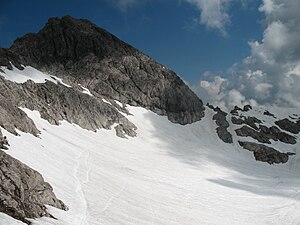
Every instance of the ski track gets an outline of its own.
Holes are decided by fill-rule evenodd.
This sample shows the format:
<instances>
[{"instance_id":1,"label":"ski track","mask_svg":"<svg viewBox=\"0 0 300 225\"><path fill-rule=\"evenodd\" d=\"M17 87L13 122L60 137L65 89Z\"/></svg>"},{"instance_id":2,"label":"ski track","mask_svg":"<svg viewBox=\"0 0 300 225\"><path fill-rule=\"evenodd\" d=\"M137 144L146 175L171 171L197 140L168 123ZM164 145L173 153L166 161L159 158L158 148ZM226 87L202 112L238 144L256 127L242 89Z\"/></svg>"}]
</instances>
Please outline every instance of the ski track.
<instances>
[{"instance_id":1,"label":"ski track","mask_svg":"<svg viewBox=\"0 0 300 225\"><path fill-rule=\"evenodd\" d=\"M84 153L85 155L86 151L82 151L79 156L77 160L77 165L75 171L74 176L77 181L77 187L76 191L83 205L82 208L83 213L84 211L80 220L80 225L86 225L88 224L87 221L88 220L87 215L88 214L87 201L84 193L84 189L83 185L84 183L81 179L79 175L79 173L83 172L83 173L88 175L88 171L85 169L87 165L81 166L82 162L82 158L84 158ZM85 159L84 162L86 161Z\"/></svg>"},{"instance_id":2,"label":"ski track","mask_svg":"<svg viewBox=\"0 0 300 225\"><path fill-rule=\"evenodd\" d=\"M82 151L78 158L77 162L76 171L74 176L77 181L78 181L78 185L77 192L84 203L83 211L84 213L80 223L80 225L88 225L88 202L85 195L85 189L88 184L90 181L90 174L92 170L92 164L90 154L91 156L91 150L99 147L99 145L97 145L91 148L88 148ZM81 177L80 174L84 174Z\"/></svg>"}]
</instances>

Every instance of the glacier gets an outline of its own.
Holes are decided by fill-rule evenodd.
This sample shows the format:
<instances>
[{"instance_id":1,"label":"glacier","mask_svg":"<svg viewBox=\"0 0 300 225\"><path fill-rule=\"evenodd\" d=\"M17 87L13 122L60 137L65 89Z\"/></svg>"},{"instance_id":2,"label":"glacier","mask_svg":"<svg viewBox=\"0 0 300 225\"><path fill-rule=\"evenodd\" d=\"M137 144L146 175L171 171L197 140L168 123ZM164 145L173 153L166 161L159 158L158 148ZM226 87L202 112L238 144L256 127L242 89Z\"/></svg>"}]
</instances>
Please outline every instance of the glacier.
<instances>
[{"instance_id":1,"label":"glacier","mask_svg":"<svg viewBox=\"0 0 300 225\"><path fill-rule=\"evenodd\" d=\"M114 131L101 129L96 132L86 130L62 120L59 126L52 125L40 117L40 112L23 109L34 122L41 132L38 138L30 134L19 132L21 136L15 136L3 130L10 141L10 149L7 153L39 171L53 187L56 194L70 208L66 212L50 207L48 211L58 219L42 218L31 220L33 224L88 225L105 224L109 225L118 224L188 224L232 224L299 224L300 197L298 192L300 187L299 160L297 155L286 164L271 165L253 160L253 154L234 145L224 144L217 136L215 130L216 126L212 119L212 112L206 107L206 116L201 121L184 126L172 123L164 116L159 116L145 109L126 105L131 115L126 116L138 127L137 137L124 139L117 137ZM5 215L0 213L0 224L23 224Z\"/></svg>"}]
</instances>

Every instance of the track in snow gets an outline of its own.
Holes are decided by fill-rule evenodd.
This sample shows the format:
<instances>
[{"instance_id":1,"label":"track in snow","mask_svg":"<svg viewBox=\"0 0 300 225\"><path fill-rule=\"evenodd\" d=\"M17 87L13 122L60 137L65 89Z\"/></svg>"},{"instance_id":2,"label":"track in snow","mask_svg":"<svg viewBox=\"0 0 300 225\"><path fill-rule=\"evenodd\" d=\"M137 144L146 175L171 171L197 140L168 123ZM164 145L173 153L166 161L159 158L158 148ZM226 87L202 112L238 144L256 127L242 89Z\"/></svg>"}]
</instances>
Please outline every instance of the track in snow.
<instances>
[{"instance_id":1,"label":"track in snow","mask_svg":"<svg viewBox=\"0 0 300 225\"><path fill-rule=\"evenodd\" d=\"M44 218L36 220L33 224L54 224L75 225L83 224L96 225L100 224L107 225L147 224L152 225L194 225L202 224L229 225L253 224L260 225L269 224L275 225L290 224L300 224L300 198L299 194L300 180L298 158L294 158L286 165L270 165L254 161L252 153L245 151L239 151L232 145L228 145L221 142L215 134L215 123L211 119L209 114L201 121L191 125L182 126L170 123L167 119L140 108L128 107L133 116L128 117L138 128L138 137L125 140L115 136L115 131L100 130L96 133L84 130L76 126L63 122L61 126L53 126L41 119L37 113L26 111L35 122L40 130L47 129L41 133L41 140L25 133L18 137L5 133L10 141L11 147L9 153L41 172L46 180L52 184L55 192L71 209L67 212L53 209L49 209L58 219L57 221ZM24 154L23 146L28 146L30 142L30 154ZM41 150L41 144L45 146L45 150Z\"/></svg>"}]
</instances>

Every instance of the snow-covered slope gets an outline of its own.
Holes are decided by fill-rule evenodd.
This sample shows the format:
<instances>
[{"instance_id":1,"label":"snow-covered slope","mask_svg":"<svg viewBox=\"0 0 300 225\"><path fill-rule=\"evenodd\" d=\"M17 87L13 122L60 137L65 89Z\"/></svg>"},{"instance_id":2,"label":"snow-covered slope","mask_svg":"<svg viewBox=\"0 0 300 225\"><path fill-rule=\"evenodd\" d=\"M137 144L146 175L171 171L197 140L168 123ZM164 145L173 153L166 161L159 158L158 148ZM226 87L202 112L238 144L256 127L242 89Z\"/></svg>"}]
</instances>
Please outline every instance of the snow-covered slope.
<instances>
[{"instance_id":1,"label":"snow-covered slope","mask_svg":"<svg viewBox=\"0 0 300 225\"><path fill-rule=\"evenodd\" d=\"M75 125L62 121L60 126L51 125L40 117L39 112L23 109L36 124L41 133L39 138L20 132L21 136L15 136L3 130L11 145L8 153L40 172L53 187L56 194L70 209L65 212L50 207L50 211L57 219L44 218L33 220L33 224L87 225L154 224L202 225L209 224L219 225L264 224L300 224L300 196L298 192L300 187L299 159L297 155L286 164L271 165L253 160L253 154L232 144L224 144L217 136L215 130L216 125L212 120L212 110L206 109L206 117L198 122L184 126L172 123L165 117L159 116L142 108L127 106L131 114L128 118L137 126L137 137L126 139L118 138L113 130L99 130L95 132L85 130ZM20 224L20 223L0 213L0 224Z\"/></svg>"}]
</instances>

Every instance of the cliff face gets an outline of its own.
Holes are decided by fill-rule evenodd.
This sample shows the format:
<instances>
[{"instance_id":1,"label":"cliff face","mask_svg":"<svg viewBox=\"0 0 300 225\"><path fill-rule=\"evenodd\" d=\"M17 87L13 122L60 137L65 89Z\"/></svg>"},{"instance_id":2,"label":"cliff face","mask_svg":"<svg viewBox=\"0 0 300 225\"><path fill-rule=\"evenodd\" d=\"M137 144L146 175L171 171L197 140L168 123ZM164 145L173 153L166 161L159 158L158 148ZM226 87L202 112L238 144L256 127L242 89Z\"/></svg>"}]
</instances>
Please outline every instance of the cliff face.
<instances>
[{"instance_id":1,"label":"cliff face","mask_svg":"<svg viewBox=\"0 0 300 225\"><path fill-rule=\"evenodd\" d=\"M17 39L9 50L12 53L19 56L21 61L24 65L30 65L41 70L63 78L73 86L77 86L79 83L88 88L95 96L99 95L125 103L140 106L151 110L161 115L167 115L170 121L177 123L184 124L191 123L200 120L204 115L204 108L202 102L184 83L173 71L167 69L136 49L120 40L111 34L86 20L80 20L67 16L62 18L51 18L43 29L39 32L35 34L28 34L21 38Z\"/></svg>"}]
</instances>

